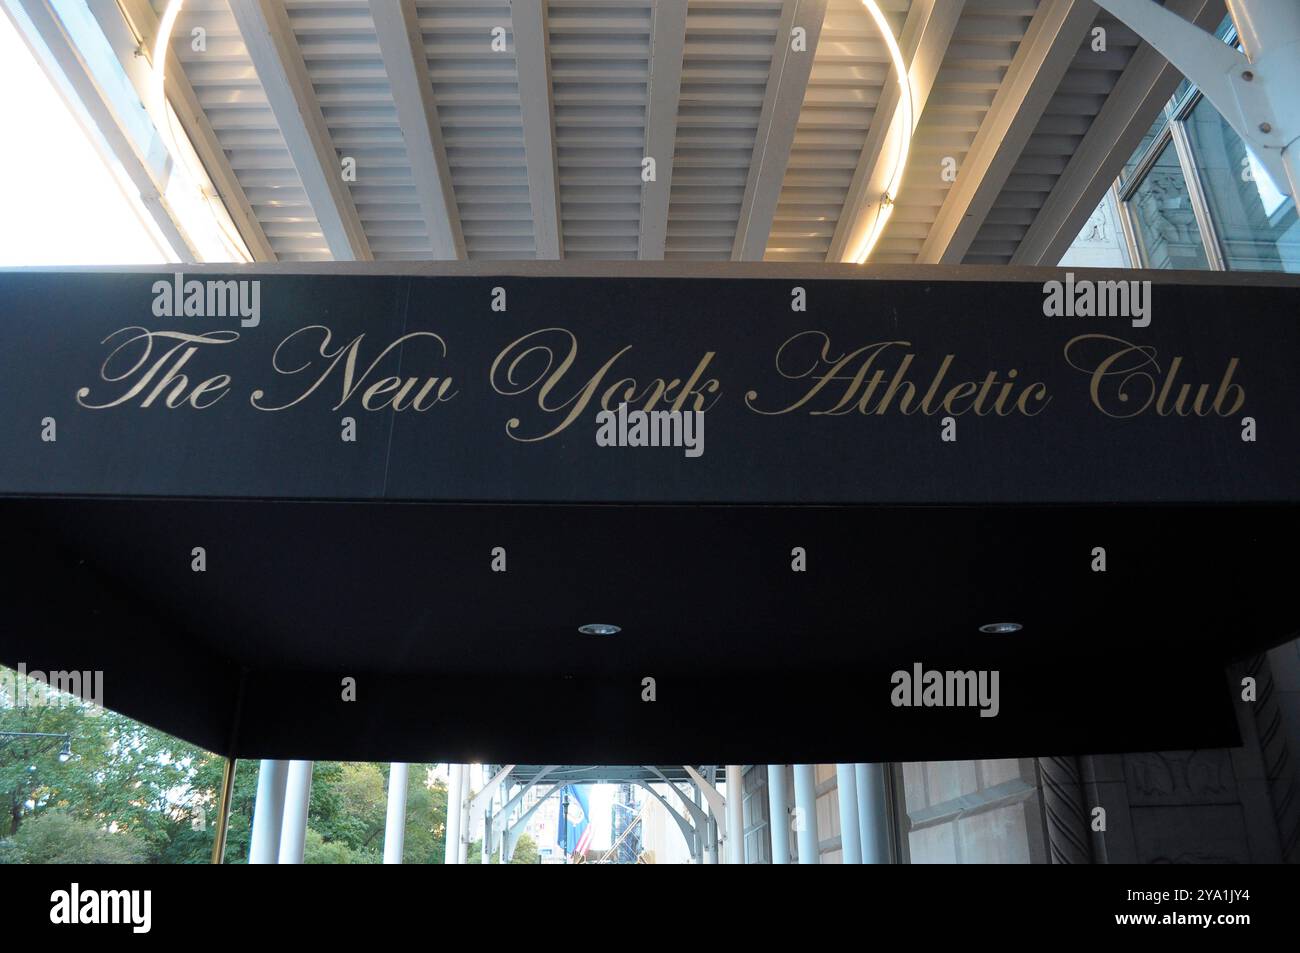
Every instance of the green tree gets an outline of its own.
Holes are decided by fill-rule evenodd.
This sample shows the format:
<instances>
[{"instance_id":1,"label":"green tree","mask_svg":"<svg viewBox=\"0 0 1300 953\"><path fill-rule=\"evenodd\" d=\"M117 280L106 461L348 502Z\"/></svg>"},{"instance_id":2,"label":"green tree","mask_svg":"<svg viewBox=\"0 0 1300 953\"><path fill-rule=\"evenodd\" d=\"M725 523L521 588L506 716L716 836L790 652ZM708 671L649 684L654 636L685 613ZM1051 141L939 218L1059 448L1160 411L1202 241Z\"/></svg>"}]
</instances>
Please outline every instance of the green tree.
<instances>
[{"instance_id":1,"label":"green tree","mask_svg":"<svg viewBox=\"0 0 1300 953\"><path fill-rule=\"evenodd\" d=\"M65 763L58 760L59 738L0 740L0 847L0 854L12 861L34 855L21 832L45 816L64 818L50 821L44 849L72 857L81 848L91 857L106 847L84 831L113 831L111 843L130 846L119 854L155 863L208 863L218 816L225 759L118 714L66 698L62 706L12 707L13 699L0 697L0 732L44 732L71 738L72 757ZM318 762L314 765L305 860L315 863L378 863L382 858L389 766L370 763ZM447 819L446 782L430 779L430 766L412 764L409 771L404 859L407 864L443 862ZM248 760L238 762L231 799L224 862L247 863L260 762ZM73 846L55 851L54 833L65 834Z\"/></svg>"},{"instance_id":2,"label":"green tree","mask_svg":"<svg viewBox=\"0 0 1300 953\"><path fill-rule=\"evenodd\" d=\"M59 696L47 704L12 707L14 699L0 699L0 732L38 732L68 736L73 756L65 763L56 756L61 743L58 739L0 738L0 804L6 808L7 822L0 830L11 837L17 835L25 822L47 811L58 810L100 826L131 832L151 856L195 824L214 804L214 795L190 784L199 766L214 756L112 711L95 708L69 696ZM43 687L27 679L28 698Z\"/></svg>"},{"instance_id":3,"label":"green tree","mask_svg":"<svg viewBox=\"0 0 1300 953\"><path fill-rule=\"evenodd\" d=\"M513 855L510 861L511 864L538 864L540 859L537 845L528 833L524 833L519 838Z\"/></svg>"},{"instance_id":4,"label":"green tree","mask_svg":"<svg viewBox=\"0 0 1300 953\"><path fill-rule=\"evenodd\" d=\"M89 822L60 811L50 811L29 819L14 836L0 842L0 863L23 864L131 864L145 860L145 848L131 833L124 831L109 832Z\"/></svg>"}]
</instances>

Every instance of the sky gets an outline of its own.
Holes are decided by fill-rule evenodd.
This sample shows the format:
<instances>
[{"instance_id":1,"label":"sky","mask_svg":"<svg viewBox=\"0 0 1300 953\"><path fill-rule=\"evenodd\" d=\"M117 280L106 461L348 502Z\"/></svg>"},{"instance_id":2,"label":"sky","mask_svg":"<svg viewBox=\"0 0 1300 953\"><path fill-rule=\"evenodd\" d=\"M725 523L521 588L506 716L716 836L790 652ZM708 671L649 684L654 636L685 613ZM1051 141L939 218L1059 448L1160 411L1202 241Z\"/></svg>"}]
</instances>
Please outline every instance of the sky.
<instances>
[{"instance_id":1,"label":"sky","mask_svg":"<svg viewBox=\"0 0 1300 953\"><path fill-rule=\"evenodd\" d=\"M161 263L166 260L114 177L28 49L6 13L0 12L0 89L23 92L0 97L0 129L8 130L0 154L0 266L43 265L108 265Z\"/></svg>"}]
</instances>

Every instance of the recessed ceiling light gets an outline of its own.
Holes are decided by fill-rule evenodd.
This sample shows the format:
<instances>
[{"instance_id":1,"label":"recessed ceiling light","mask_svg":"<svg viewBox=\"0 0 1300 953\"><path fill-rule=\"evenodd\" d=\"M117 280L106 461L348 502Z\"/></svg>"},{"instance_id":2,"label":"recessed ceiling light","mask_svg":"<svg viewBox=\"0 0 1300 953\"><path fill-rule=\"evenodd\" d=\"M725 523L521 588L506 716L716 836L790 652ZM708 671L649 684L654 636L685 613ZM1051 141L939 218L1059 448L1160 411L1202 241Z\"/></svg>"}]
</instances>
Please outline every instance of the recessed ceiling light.
<instances>
[{"instance_id":1,"label":"recessed ceiling light","mask_svg":"<svg viewBox=\"0 0 1300 953\"><path fill-rule=\"evenodd\" d=\"M1021 624L1013 622L998 622L982 625L978 628L980 632L988 634L1008 634L1020 631L1023 628Z\"/></svg>"},{"instance_id":2,"label":"recessed ceiling light","mask_svg":"<svg viewBox=\"0 0 1300 953\"><path fill-rule=\"evenodd\" d=\"M616 634L622 631L620 627L616 625L603 623L584 624L578 628L581 634L606 636Z\"/></svg>"}]
</instances>

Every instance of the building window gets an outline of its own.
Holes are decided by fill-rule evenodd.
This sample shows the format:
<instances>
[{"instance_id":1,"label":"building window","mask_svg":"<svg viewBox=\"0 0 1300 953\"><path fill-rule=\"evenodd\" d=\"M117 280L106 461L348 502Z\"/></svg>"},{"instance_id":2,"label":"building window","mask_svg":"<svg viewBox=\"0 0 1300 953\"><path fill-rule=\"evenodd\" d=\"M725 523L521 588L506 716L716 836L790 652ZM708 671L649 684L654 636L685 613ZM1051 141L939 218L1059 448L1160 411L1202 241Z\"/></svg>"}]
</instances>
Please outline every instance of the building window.
<instances>
[{"instance_id":1,"label":"building window","mask_svg":"<svg viewBox=\"0 0 1300 953\"><path fill-rule=\"evenodd\" d=\"M1171 140L1161 147L1140 177L1124 203L1131 222L1140 263L1146 268L1203 270L1210 268L1188 185L1179 160L1179 153Z\"/></svg>"},{"instance_id":2,"label":"building window","mask_svg":"<svg viewBox=\"0 0 1300 953\"><path fill-rule=\"evenodd\" d=\"M1227 270L1274 271L1300 272L1300 233L1295 204L1278 189L1251 151L1207 100L1201 98L1190 112L1184 124L1198 176L1222 258Z\"/></svg>"},{"instance_id":3,"label":"building window","mask_svg":"<svg viewBox=\"0 0 1300 953\"><path fill-rule=\"evenodd\" d=\"M908 863L1045 863L1047 857L1035 759L1000 759L992 760L903 763L894 773L901 860Z\"/></svg>"},{"instance_id":4,"label":"building window","mask_svg":"<svg viewBox=\"0 0 1300 953\"><path fill-rule=\"evenodd\" d=\"M1137 267L1161 269L1270 271L1300 272L1300 234L1295 201L1282 193L1255 156L1194 85L1184 80L1149 128L1116 179L1113 191L1119 198L1121 232L1129 260ZM1097 223L1107 210L1105 200L1063 259L1061 264L1095 264ZM1238 45L1230 17L1223 19L1215 33L1225 44Z\"/></svg>"}]
</instances>

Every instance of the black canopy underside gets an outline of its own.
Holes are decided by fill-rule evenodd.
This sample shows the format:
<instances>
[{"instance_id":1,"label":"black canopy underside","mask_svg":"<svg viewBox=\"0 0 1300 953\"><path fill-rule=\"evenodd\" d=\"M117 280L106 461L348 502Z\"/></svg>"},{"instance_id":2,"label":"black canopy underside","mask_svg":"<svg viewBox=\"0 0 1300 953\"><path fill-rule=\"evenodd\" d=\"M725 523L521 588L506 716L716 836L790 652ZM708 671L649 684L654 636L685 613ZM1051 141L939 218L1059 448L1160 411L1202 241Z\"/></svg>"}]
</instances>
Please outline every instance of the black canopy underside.
<instances>
[{"instance_id":1,"label":"black canopy underside","mask_svg":"<svg viewBox=\"0 0 1300 953\"><path fill-rule=\"evenodd\" d=\"M103 670L105 705L218 752L254 757L561 763L847 762L1203 747L1236 741L1224 665L1292 637L1300 625L1287 551L1300 523L1297 506L1104 506L906 507L465 505L416 503L11 498L0 501L6 532L0 661L34 670ZM929 670L999 670L999 714L981 719L976 709L894 707L890 674L918 664ZM578 626L593 621L620 625L615 636L581 635ZM981 623L1021 622L1014 635L983 635ZM792 548L806 551L807 571L792 571ZM506 572L492 571L494 546L506 550ZM344 678L356 678L356 701L342 701ZM1106 548L1106 572L1092 571L1096 546ZM191 569L196 545L206 552L206 572ZM646 677L655 679L655 701L643 701Z\"/></svg>"}]
</instances>

